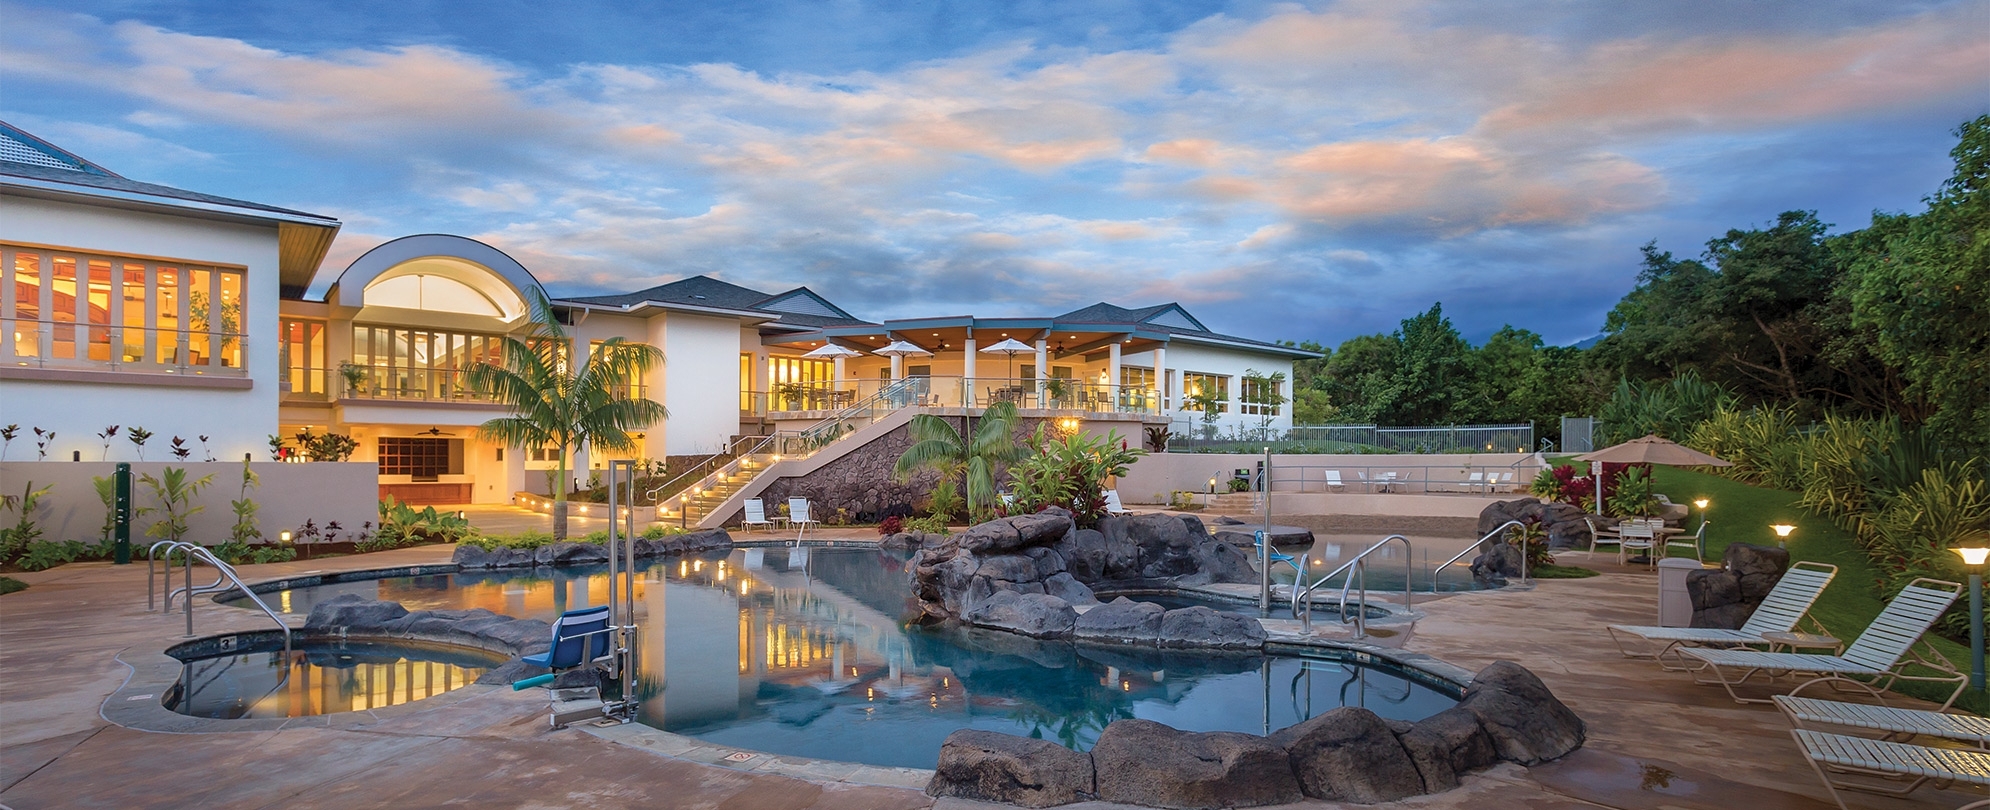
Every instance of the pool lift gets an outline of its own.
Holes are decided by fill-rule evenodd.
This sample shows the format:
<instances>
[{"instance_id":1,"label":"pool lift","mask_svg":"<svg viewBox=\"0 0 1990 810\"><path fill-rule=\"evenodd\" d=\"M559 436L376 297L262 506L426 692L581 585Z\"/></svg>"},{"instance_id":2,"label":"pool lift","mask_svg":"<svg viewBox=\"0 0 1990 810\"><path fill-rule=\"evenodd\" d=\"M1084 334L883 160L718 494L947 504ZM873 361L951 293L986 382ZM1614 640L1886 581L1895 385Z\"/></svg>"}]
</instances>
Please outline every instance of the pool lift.
<instances>
[{"instance_id":1,"label":"pool lift","mask_svg":"<svg viewBox=\"0 0 1990 810\"><path fill-rule=\"evenodd\" d=\"M609 595L606 603L607 615L606 629L590 631L583 635L605 632L610 637L606 676L620 685L618 700L604 700L597 686L572 689L552 689L550 717L554 729L593 719L599 726L632 723L639 711L638 627L635 620L635 502L636 461L630 460L611 460L606 471L609 522L607 546ZM513 683L513 690L552 685L558 676L549 673ZM584 653L581 666L593 666Z\"/></svg>"}]
</instances>

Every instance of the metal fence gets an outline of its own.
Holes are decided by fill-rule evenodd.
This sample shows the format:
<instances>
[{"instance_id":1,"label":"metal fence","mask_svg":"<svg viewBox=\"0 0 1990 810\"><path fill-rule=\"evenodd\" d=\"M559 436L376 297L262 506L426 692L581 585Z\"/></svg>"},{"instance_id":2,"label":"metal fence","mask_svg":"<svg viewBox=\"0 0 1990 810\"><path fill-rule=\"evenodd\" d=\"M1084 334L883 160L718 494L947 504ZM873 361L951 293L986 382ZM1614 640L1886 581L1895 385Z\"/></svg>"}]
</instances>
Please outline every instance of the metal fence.
<instances>
[{"instance_id":1,"label":"metal fence","mask_svg":"<svg viewBox=\"0 0 1990 810\"><path fill-rule=\"evenodd\" d=\"M1277 453L1432 453L1531 452L1536 449L1534 424L1470 425L1403 427L1383 427L1375 425L1314 425L1267 431L1246 429L1209 438L1198 438L1178 430L1169 443L1169 450L1177 452L1256 452L1268 445Z\"/></svg>"}]
</instances>

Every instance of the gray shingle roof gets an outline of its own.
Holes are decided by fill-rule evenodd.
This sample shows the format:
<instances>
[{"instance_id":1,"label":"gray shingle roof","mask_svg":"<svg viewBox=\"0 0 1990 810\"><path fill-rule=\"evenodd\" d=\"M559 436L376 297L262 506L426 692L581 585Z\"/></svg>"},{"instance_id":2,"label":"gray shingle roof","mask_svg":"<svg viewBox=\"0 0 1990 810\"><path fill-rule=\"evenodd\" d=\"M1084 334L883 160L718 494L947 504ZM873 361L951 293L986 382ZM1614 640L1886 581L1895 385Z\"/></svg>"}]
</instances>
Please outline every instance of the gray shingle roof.
<instances>
[{"instance_id":1,"label":"gray shingle roof","mask_svg":"<svg viewBox=\"0 0 1990 810\"><path fill-rule=\"evenodd\" d=\"M82 194L92 189L143 195L183 201L253 210L333 222L331 217L133 180L120 176L10 125L0 122L0 136L51 159L37 162L24 162L29 156L16 154L0 157L0 175L73 186Z\"/></svg>"},{"instance_id":2,"label":"gray shingle roof","mask_svg":"<svg viewBox=\"0 0 1990 810\"><path fill-rule=\"evenodd\" d=\"M1278 349L1290 353L1303 351L1276 343L1201 330L1181 327L1149 320L1172 309L1178 309L1186 315L1186 309L1173 302L1140 308L1127 308L1101 302L1053 317L1053 322L1061 326L1073 326L1087 324L1137 326L1144 330L1191 338L1202 338L1247 345Z\"/></svg>"},{"instance_id":3,"label":"gray shingle roof","mask_svg":"<svg viewBox=\"0 0 1990 810\"><path fill-rule=\"evenodd\" d=\"M625 307L649 302L764 312L785 324L807 327L864 324L868 322L853 318L846 319L766 309L761 305L796 291L769 294L706 276L698 275L635 292L612 295L563 297L559 301L606 306Z\"/></svg>"}]
</instances>

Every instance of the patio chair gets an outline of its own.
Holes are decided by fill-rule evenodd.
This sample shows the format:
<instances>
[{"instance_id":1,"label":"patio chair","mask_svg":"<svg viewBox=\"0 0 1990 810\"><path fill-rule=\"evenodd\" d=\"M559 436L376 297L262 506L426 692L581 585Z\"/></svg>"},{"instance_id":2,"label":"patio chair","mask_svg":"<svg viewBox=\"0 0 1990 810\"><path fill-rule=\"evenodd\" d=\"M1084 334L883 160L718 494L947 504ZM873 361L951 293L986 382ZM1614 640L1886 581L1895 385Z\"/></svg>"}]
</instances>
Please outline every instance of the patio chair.
<instances>
[{"instance_id":1,"label":"patio chair","mask_svg":"<svg viewBox=\"0 0 1990 810\"><path fill-rule=\"evenodd\" d=\"M1592 557L1596 552L1597 546L1608 544L1621 544L1622 538L1618 536L1614 527L1606 528L1598 527L1595 521L1592 517L1585 515L1584 520L1591 533L1592 539L1588 552Z\"/></svg>"},{"instance_id":2,"label":"patio chair","mask_svg":"<svg viewBox=\"0 0 1990 810\"><path fill-rule=\"evenodd\" d=\"M1361 483L1368 488L1371 493L1379 491L1376 482L1370 479L1365 471L1357 471L1357 475Z\"/></svg>"},{"instance_id":3,"label":"patio chair","mask_svg":"<svg viewBox=\"0 0 1990 810\"><path fill-rule=\"evenodd\" d=\"M1790 567L1740 628L1734 629L1608 625L1606 630L1626 658L1652 658L1664 665L1664 655L1685 646L1738 647L1768 644L1762 633L1791 632L1804 620L1824 588L1831 582L1838 570L1836 565L1801 560ZM1633 636L1648 642L1666 645L1653 653L1635 652L1625 646L1626 636Z\"/></svg>"},{"instance_id":4,"label":"patio chair","mask_svg":"<svg viewBox=\"0 0 1990 810\"><path fill-rule=\"evenodd\" d=\"M1855 686L1884 701L1880 693L1901 680L1955 684L1953 691L1940 707L1945 711L1965 689L1969 677L1922 640L1925 633L1961 594L1963 586L1955 582L1920 577L1904 587L1842 655L1834 655L1684 648L1677 651L1693 666L1696 682L1720 684L1737 703L1767 703L1767 699L1743 698L1733 689L1756 675L1805 674L1813 676L1786 693L1793 696L1816 682ZM1911 675L1905 669L1912 664L1944 674ZM1918 643L1925 652L1915 652Z\"/></svg>"},{"instance_id":5,"label":"patio chair","mask_svg":"<svg viewBox=\"0 0 1990 810\"><path fill-rule=\"evenodd\" d=\"M1990 752L1927 747L1865 738L1822 733L1794 728L1791 735L1833 799L1842 810L1849 810L1839 790L1854 790L1903 796L1931 780L1941 789L1957 784L1990 786ZM1905 788L1900 788L1848 782L1833 778L1833 769L1874 776L1912 779ZM1990 806L1990 798L1964 804L1959 810L1973 810Z\"/></svg>"},{"instance_id":6,"label":"patio chair","mask_svg":"<svg viewBox=\"0 0 1990 810\"><path fill-rule=\"evenodd\" d=\"M795 542L797 547L810 525L820 527L820 521L811 518L809 501L805 498L793 497L788 500L790 524L799 528Z\"/></svg>"},{"instance_id":7,"label":"patio chair","mask_svg":"<svg viewBox=\"0 0 1990 810\"><path fill-rule=\"evenodd\" d=\"M1499 473L1499 479L1495 487L1494 483L1489 480L1488 490L1508 491L1513 489L1514 483L1515 473L1510 472Z\"/></svg>"},{"instance_id":8,"label":"patio chair","mask_svg":"<svg viewBox=\"0 0 1990 810\"><path fill-rule=\"evenodd\" d=\"M1778 695L1771 698L1797 729L1818 725L1884 732L1882 739L1893 742L1907 742L1917 735L1964 742L1990 754L1990 718L1977 716Z\"/></svg>"},{"instance_id":9,"label":"patio chair","mask_svg":"<svg viewBox=\"0 0 1990 810\"><path fill-rule=\"evenodd\" d=\"M607 659L613 655L609 623L609 611L607 605L566 611L552 623L552 643L545 653L521 656L524 662L556 671L571 669Z\"/></svg>"},{"instance_id":10,"label":"patio chair","mask_svg":"<svg viewBox=\"0 0 1990 810\"><path fill-rule=\"evenodd\" d=\"M1345 485L1342 481L1340 471L1336 470L1325 470L1325 485L1331 491L1345 491Z\"/></svg>"},{"instance_id":11,"label":"patio chair","mask_svg":"<svg viewBox=\"0 0 1990 810\"><path fill-rule=\"evenodd\" d=\"M1704 562L1705 537L1708 523L1704 518L1697 531L1691 535L1674 535L1664 541L1664 550L1667 555L1672 548L1678 547L1691 549L1696 560Z\"/></svg>"},{"instance_id":12,"label":"patio chair","mask_svg":"<svg viewBox=\"0 0 1990 810\"><path fill-rule=\"evenodd\" d=\"M770 532L776 524L766 516L763 500L759 498L746 499L744 506L744 516L742 520L742 528L749 530L756 526L765 526Z\"/></svg>"},{"instance_id":13,"label":"patio chair","mask_svg":"<svg viewBox=\"0 0 1990 810\"><path fill-rule=\"evenodd\" d=\"M1466 481L1462 485L1461 491L1466 492L1472 492L1477 491L1483 488L1485 484L1485 472L1473 472Z\"/></svg>"},{"instance_id":14,"label":"patio chair","mask_svg":"<svg viewBox=\"0 0 1990 810\"><path fill-rule=\"evenodd\" d=\"M1631 551L1636 550L1643 551L1649 564L1656 565L1658 542L1653 528L1642 521L1634 520L1625 522L1618 527L1619 543L1619 565L1627 565Z\"/></svg>"},{"instance_id":15,"label":"patio chair","mask_svg":"<svg viewBox=\"0 0 1990 810\"><path fill-rule=\"evenodd\" d=\"M1105 509L1108 515L1115 516L1124 516L1134 514L1129 510L1125 508L1116 489L1108 489L1103 491L1105 502Z\"/></svg>"}]
</instances>

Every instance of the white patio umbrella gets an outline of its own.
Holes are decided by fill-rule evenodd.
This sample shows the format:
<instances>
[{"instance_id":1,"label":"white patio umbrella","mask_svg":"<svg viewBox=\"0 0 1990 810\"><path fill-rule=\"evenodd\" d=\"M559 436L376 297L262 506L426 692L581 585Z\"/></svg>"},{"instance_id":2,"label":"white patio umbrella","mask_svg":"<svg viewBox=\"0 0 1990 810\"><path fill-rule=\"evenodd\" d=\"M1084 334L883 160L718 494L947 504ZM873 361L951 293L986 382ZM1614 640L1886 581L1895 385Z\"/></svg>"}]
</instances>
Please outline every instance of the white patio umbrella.
<instances>
[{"instance_id":1,"label":"white patio umbrella","mask_svg":"<svg viewBox=\"0 0 1990 810\"><path fill-rule=\"evenodd\" d=\"M826 343L825 345L806 353L803 357L836 359L862 356L863 352L858 351L833 343Z\"/></svg>"},{"instance_id":2,"label":"white patio umbrella","mask_svg":"<svg viewBox=\"0 0 1990 810\"><path fill-rule=\"evenodd\" d=\"M932 353L912 343L902 340L895 340L885 346L872 351L873 354L892 357L893 361L892 376L897 379L902 376L902 358L906 356L931 356Z\"/></svg>"},{"instance_id":3,"label":"white patio umbrella","mask_svg":"<svg viewBox=\"0 0 1990 810\"><path fill-rule=\"evenodd\" d=\"M1035 347L1012 338L1007 338L999 342L978 350L982 353L998 353L1007 356L1009 366L1004 379L1013 379L1013 355L1024 353L1035 353Z\"/></svg>"}]
</instances>

